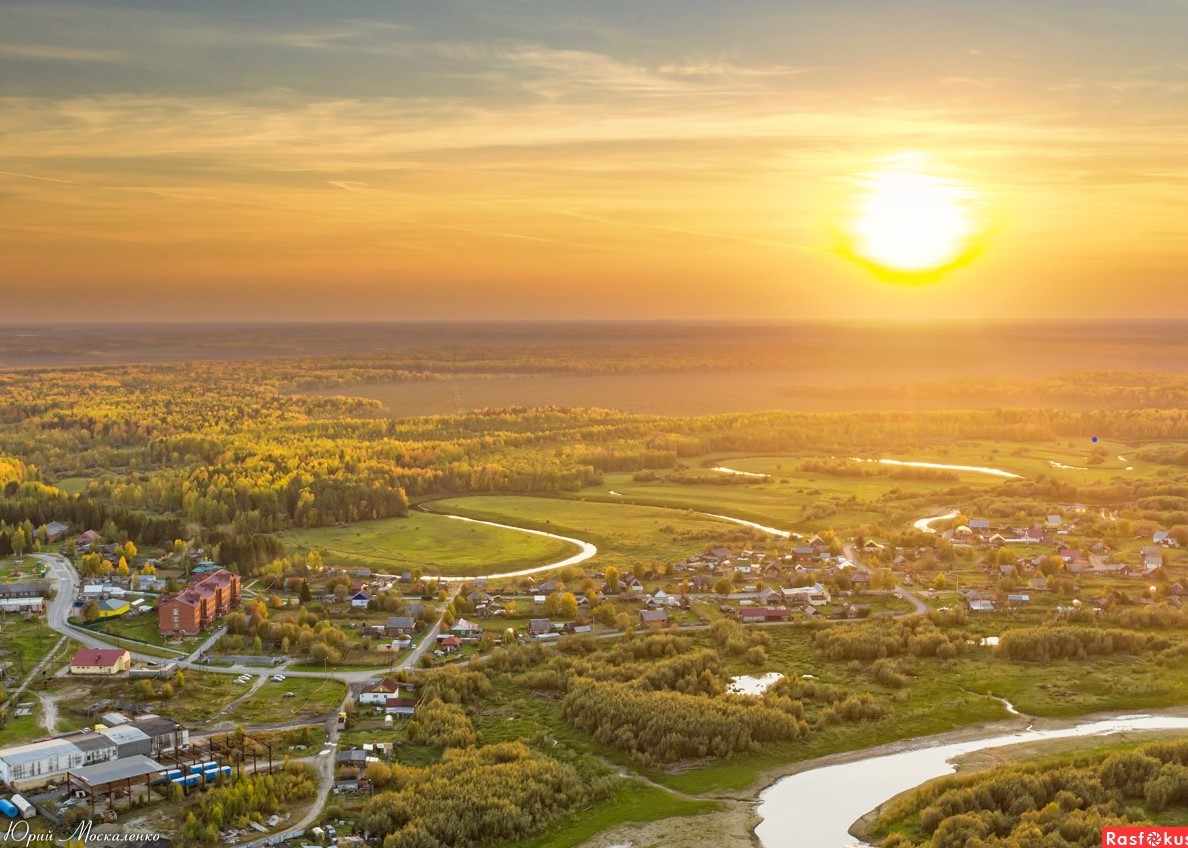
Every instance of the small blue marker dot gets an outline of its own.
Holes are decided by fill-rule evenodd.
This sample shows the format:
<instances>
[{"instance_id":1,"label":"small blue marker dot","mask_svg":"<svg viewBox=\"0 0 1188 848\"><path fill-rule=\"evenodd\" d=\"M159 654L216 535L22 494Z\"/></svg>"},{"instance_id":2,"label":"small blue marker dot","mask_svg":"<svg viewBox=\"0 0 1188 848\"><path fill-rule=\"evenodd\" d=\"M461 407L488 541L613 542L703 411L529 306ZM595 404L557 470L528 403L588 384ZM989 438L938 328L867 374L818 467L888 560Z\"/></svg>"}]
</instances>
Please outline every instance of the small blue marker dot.
<instances>
[{"instance_id":1,"label":"small blue marker dot","mask_svg":"<svg viewBox=\"0 0 1188 848\"><path fill-rule=\"evenodd\" d=\"M1095 436L1093 437L1092 438L1092 442L1096 443L1098 440L1099 439Z\"/></svg>"}]
</instances>

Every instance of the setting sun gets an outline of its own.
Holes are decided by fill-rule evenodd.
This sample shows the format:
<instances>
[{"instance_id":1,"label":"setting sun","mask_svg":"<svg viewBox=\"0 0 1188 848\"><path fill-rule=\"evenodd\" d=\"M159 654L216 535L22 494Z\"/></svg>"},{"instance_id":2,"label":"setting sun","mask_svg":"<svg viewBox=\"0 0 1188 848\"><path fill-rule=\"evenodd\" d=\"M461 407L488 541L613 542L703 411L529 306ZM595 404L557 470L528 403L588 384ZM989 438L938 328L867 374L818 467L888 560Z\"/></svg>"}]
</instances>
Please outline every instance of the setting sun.
<instances>
[{"instance_id":1,"label":"setting sun","mask_svg":"<svg viewBox=\"0 0 1188 848\"><path fill-rule=\"evenodd\" d=\"M961 260L968 249L975 229L969 205L973 192L957 181L941 175L926 157L916 154L904 154L885 161L879 168L860 177L864 190L857 215L851 224L852 250L860 259L897 274L922 274L943 269Z\"/></svg>"}]
</instances>

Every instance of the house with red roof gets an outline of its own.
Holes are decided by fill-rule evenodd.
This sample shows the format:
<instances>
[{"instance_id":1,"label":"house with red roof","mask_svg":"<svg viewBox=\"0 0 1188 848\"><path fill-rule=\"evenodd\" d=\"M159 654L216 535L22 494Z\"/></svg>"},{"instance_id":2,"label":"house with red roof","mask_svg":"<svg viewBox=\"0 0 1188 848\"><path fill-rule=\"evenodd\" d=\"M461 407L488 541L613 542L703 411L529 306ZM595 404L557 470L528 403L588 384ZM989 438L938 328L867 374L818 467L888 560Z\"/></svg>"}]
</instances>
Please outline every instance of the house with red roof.
<instances>
[{"instance_id":1,"label":"house with red roof","mask_svg":"<svg viewBox=\"0 0 1188 848\"><path fill-rule=\"evenodd\" d=\"M74 675L114 675L128 670L131 663L131 653L125 649L107 649L79 648L70 662L70 673Z\"/></svg>"}]
</instances>

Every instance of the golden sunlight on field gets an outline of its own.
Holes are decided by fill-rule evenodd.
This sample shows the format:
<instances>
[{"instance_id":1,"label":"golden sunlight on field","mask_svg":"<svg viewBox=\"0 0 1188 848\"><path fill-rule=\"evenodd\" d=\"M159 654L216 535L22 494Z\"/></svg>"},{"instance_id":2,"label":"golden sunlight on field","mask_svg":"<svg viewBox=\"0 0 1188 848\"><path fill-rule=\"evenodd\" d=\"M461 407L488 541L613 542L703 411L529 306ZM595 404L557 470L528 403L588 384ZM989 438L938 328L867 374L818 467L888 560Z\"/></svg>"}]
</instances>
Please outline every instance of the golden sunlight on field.
<instances>
[{"instance_id":1,"label":"golden sunlight on field","mask_svg":"<svg viewBox=\"0 0 1188 848\"><path fill-rule=\"evenodd\" d=\"M978 226L973 207L975 194L969 186L949 176L928 156L916 153L903 153L882 160L876 168L860 175L857 180L861 188L855 216L849 223L848 252L859 261L870 266L883 278L906 282L930 281L972 258L978 234Z\"/></svg>"}]
</instances>

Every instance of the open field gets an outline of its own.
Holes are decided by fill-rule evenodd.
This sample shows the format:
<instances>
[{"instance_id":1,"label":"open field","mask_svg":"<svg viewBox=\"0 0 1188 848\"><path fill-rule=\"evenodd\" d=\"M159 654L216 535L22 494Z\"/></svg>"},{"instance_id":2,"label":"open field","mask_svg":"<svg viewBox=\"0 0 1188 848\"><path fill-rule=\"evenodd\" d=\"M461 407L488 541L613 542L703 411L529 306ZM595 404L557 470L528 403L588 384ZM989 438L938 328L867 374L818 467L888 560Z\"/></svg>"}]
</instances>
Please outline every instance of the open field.
<instances>
[{"instance_id":1,"label":"open field","mask_svg":"<svg viewBox=\"0 0 1188 848\"><path fill-rule=\"evenodd\" d=\"M58 642L60 635L51 629L42 618L27 620L16 614L0 614L0 663L9 664L9 674L16 680L23 679L24 675L30 672L39 660Z\"/></svg>"},{"instance_id":2,"label":"open field","mask_svg":"<svg viewBox=\"0 0 1188 848\"><path fill-rule=\"evenodd\" d=\"M592 837L625 823L651 822L676 816L693 816L717 810L720 805L715 801L687 799L637 780L625 780L612 797L589 810L572 817L570 821L550 830L549 834L527 840L505 843L506 848L572 848Z\"/></svg>"},{"instance_id":3,"label":"open field","mask_svg":"<svg viewBox=\"0 0 1188 848\"><path fill-rule=\"evenodd\" d=\"M789 470L781 473L770 482L723 485L710 483L636 482L631 474L606 474L602 485L585 489L576 497L601 500L611 503L627 503L700 511L755 521L782 529L811 533L821 529L850 527L878 521L884 517L882 511L869 503L894 492L916 492L923 496L952 487L957 484L875 477L844 477L790 470L801 460L793 456L772 462L772 466L786 463ZM745 459L721 460L727 467L749 471L752 463ZM983 476L969 485L988 487L995 481ZM805 514L814 509L824 515Z\"/></svg>"},{"instance_id":4,"label":"open field","mask_svg":"<svg viewBox=\"0 0 1188 848\"><path fill-rule=\"evenodd\" d=\"M58 708L62 713L103 699L136 701L143 703L153 712L176 720L190 727L206 722L245 691L246 687L236 683L232 675L200 672L188 669L178 673L184 676L184 685L172 682L168 691L164 689L165 681L130 681L124 678L88 677L52 678L47 685L50 691L63 694ZM135 688L143 684L151 685L151 695L146 695Z\"/></svg>"},{"instance_id":5,"label":"open field","mask_svg":"<svg viewBox=\"0 0 1188 848\"><path fill-rule=\"evenodd\" d=\"M622 504L514 496L476 496L440 500L427 503L426 509L452 512L476 518L502 522L579 538L595 544L599 550L597 561L604 564L657 566L685 556L736 533L743 528L707 517L660 508Z\"/></svg>"},{"instance_id":6,"label":"open field","mask_svg":"<svg viewBox=\"0 0 1188 848\"><path fill-rule=\"evenodd\" d=\"M168 639L160 633L156 609L137 615L128 614L91 623L87 628L109 636L132 640L165 649L171 656L179 656L191 651L203 642L207 636L192 637L180 639ZM142 646L134 645L135 649L140 650Z\"/></svg>"},{"instance_id":7,"label":"open field","mask_svg":"<svg viewBox=\"0 0 1188 848\"><path fill-rule=\"evenodd\" d=\"M308 678L291 678L281 683L266 681L256 693L233 708L227 717L238 724L274 724L293 721L308 721L336 710L346 694L346 687L337 681ZM294 697L285 697L287 692L292 692Z\"/></svg>"},{"instance_id":8,"label":"open field","mask_svg":"<svg viewBox=\"0 0 1188 848\"><path fill-rule=\"evenodd\" d=\"M409 517L362 522L351 525L289 531L279 535L288 548L295 551L320 550L327 564L392 571L420 569L429 574L464 575L530 567L563 559L576 551L573 545L545 537L456 520L424 512L413 512Z\"/></svg>"}]
</instances>

